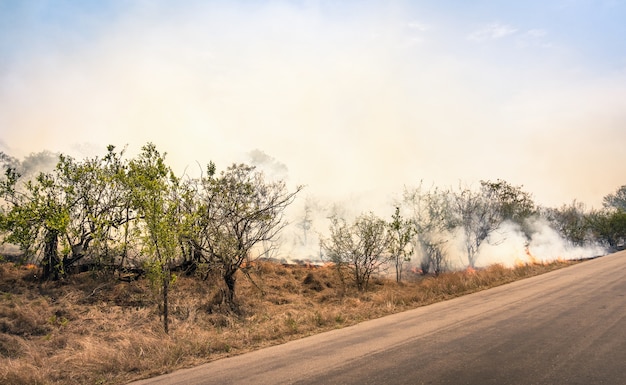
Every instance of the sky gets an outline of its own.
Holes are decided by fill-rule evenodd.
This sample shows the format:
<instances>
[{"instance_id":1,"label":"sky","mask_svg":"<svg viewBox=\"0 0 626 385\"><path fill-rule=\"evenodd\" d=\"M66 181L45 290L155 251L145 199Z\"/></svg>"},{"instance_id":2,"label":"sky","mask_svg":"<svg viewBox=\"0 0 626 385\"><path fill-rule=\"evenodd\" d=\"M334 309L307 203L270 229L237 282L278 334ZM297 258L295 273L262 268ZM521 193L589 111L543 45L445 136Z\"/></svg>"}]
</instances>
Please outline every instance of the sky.
<instances>
[{"instance_id":1,"label":"sky","mask_svg":"<svg viewBox=\"0 0 626 385\"><path fill-rule=\"evenodd\" d=\"M531 193L538 204L556 208L576 200L599 209L603 198L626 182L626 1L553 0L505 1L220 1L0 0L0 150L18 157L45 150L81 157L104 154L109 143L136 153L144 143L154 142L177 172L192 174L212 159L221 170L233 162L253 162L293 184L306 184L304 195L332 202L357 202L363 211L387 206L405 187L424 183L444 187L502 179Z\"/></svg>"}]
</instances>

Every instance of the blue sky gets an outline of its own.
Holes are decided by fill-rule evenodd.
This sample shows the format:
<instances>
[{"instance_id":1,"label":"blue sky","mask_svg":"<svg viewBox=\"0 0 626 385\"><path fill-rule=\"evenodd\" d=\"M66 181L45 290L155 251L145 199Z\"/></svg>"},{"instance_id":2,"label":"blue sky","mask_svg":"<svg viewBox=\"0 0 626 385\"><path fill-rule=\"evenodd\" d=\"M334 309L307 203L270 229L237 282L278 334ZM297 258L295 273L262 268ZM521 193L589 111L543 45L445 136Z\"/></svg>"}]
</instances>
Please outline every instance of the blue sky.
<instances>
[{"instance_id":1,"label":"blue sky","mask_svg":"<svg viewBox=\"0 0 626 385\"><path fill-rule=\"evenodd\" d=\"M308 185L307 193L335 201L365 202L385 207L403 188L424 181L443 187L500 178L529 190L539 203L556 207L576 199L599 208L602 197L626 183L626 52L626 1L618 1L318 1L36 1L0 0L0 150L19 156L45 149L80 156L102 154L107 144L126 145L131 153L150 140L169 153L169 160L179 172L213 160L223 167L234 161L249 161L255 149L287 167L287 180Z\"/></svg>"}]
</instances>

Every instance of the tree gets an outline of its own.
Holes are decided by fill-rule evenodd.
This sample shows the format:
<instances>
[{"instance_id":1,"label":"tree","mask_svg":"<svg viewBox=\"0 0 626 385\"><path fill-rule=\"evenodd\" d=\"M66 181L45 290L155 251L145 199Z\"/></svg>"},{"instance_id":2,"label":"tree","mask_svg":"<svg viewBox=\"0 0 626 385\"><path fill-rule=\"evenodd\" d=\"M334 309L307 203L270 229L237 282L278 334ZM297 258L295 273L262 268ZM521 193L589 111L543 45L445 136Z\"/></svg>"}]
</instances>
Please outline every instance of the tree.
<instances>
[{"instance_id":1,"label":"tree","mask_svg":"<svg viewBox=\"0 0 626 385\"><path fill-rule=\"evenodd\" d=\"M202 190L198 210L198 224L199 238L195 243L196 247L206 255L209 262L219 270L226 286L225 302L232 311L239 312L235 299L236 279L235 275L245 262L249 262L253 249L261 244L274 241L286 224L283 219L284 210L292 203L298 193L303 187L299 186L292 192L288 192L284 181L266 181L262 172L256 171L255 167L243 164L234 164L217 176L215 174L215 167L211 162L207 169L207 176L202 178Z\"/></svg>"},{"instance_id":2,"label":"tree","mask_svg":"<svg viewBox=\"0 0 626 385\"><path fill-rule=\"evenodd\" d=\"M522 190L520 186L513 186L502 180L494 181L481 181L481 187L477 192L467 188L460 188L454 197L456 216L456 223L463 231L465 238L465 244L469 266L474 269L480 246L484 241L488 241L491 234L501 226L504 221L511 221L523 226L524 220L535 212L534 204L530 195Z\"/></svg>"},{"instance_id":3,"label":"tree","mask_svg":"<svg viewBox=\"0 0 626 385\"><path fill-rule=\"evenodd\" d=\"M454 195L454 200L457 226L462 229L464 236L464 243L466 250L469 267L474 268L478 254L478 250L483 241L487 239L490 234L500 226L501 221L497 206L491 201L487 200L485 195L480 191L473 191L468 188L460 188L458 192Z\"/></svg>"},{"instance_id":4,"label":"tree","mask_svg":"<svg viewBox=\"0 0 626 385\"><path fill-rule=\"evenodd\" d=\"M448 240L448 231L454 226L450 192L446 190L433 189L425 191L421 185L413 189L405 189L403 201L412 211L411 221L415 230L415 236L413 237L414 247L421 255L420 265L423 275L432 272L437 275L446 269L447 255L446 247Z\"/></svg>"},{"instance_id":5,"label":"tree","mask_svg":"<svg viewBox=\"0 0 626 385\"><path fill-rule=\"evenodd\" d=\"M346 267L353 272L354 280L359 291L367 290L371 275L381 267L389 258L387 254L390 241L387 222L370 213L361 215L350 225L343 219L336 216L331 217L330 235L328 239L323 239L321 245L328 259L339 267Z\"/></svg>"},{"instance_id":6,"label":"tree","mask_svg":"<svg viewBox=\"0 0 626 385\"><path fill-rule=\"evenodd\" d=\"M611 249L616 250L623 248L626 243L626 184L617 189L615 193L609 194L603 198L604 210L592 212L588 216L590 227L594 234L599 240L608 245Z\"/></svg>"},{"instance_id":7,"label":"tree","mask_svg":"<svg viewBox=\"0 0 626 385\"><path fill-rule=\"evenodd\" d=\"M5 178L1 181L0 193L4 202L0 223L3 231L6 235L4 242L12 243L18 245L28 258L37 258L38 253L44 254L39 258L43 268L42 279L58 279L65 273L64 264L59 252L60 237L67 231L69 220L69 212L67 203L71 201L64 193L63 189L55 182L54 174L40 173L35 179L25 182L21 188L18 184L21 175L13 168L5 168Z\"/></svg>"},{"instance_id":8,"label":"tree","mask_svg":"<svg viewBox=\"0 0 626 385\"><path fill-rule=\"evenodd\" d=\"M124 172L124 165L120 154L115 153L113 146L109 146L107 155L103 158L95 158L78 161L60 153L56 166L49 172L41 172L33 178L26 178L20 174L18 170L24 170L31 176L34 165L4 158L5 175L0 184L0 196L3 202L2 219L1 224L4 231L8 234L4 241L19 245L28 257L40 261L43 268L42 279L58 279L67 273L68 269L77 264L87 256L108 254L109 240L112 236L112 230L130 220L127 201L124 197L126 193L119 182ZM29 158L36 165L47 164L48 156ZM96 244L95 253L89 253Z\"/></svg>"},{"instance_id":9,"label":"tree","mask_svg":"<svg viewBox=\"0 0 626 385\"><path fill-rule=\"evenodd\" d=\"M303 235L301 241L301 245L308 246L308 234L312 227L313 222L312 215L313 208L314 202L309 198L305 199L303 214L300 218L296 224L296 226L302 230Z\"/></svg>"},{"instance_id":10,"label":"tree","mask_svg":"<svg viewBox=\"0 0 626 385\"><path fill-rule=\"evenodd\" d=\"M522 190L522 186L514 186L505 181L499 179L495 181L481 181L481 190L487 200L495 205L500 217L500 221L510 221L517 224L524 229L525 220L536 213L535 205L531 195Z\"/></svg>"},{"instance_id":11,"label":"tree","mask_svg":"<svg viewBox=\"0 0 626 385\"><path fill-rule=\"evenodd\" d=\"M411 241L414 235L414 228L411 221L404 219L400 214L400 207L397 206L393 215L392 216L392 220L389 224L389 251L391 255L391 259L394 264L396 273L396 281L400 282L402 278L402 273L404 262L410 261L410 257L413 252L411 245Z\"/></svg>"},{"instance_id":12,"label":"tree","mask_svg":"<svg viewBox=\"0 0 626 385\"><path fill-rule=\"evenodd\" d=\"M200 216L201 198L201 185L200 180L187 178L180 181L177 194L180 200L180 209L179 213L180 227L180 233L179 246L182 259L181 266L187 275L192 275L197 269L200 263L204 262L204 257L200 246L202 242L200 227L201 220Z\"/></svg>"},{"instance_id":13,"label":"tree","mask_svg":"<svg viewBox=\"0 0 626 385\"><path fill-rule=\"evenodd\" d=\"M180 234L180 227L179 216L181 208L181 201L178 195L180 182L165 163L165 154L161 155L154 145L150 143L142 147L142 151L137 158L130 161L126 182L130 188L132 202L143 224L144 249L149 258L146 265L151 282L159 284L162 297L162 310L164 330L167 334L169 330L168 317L168 299L170 285L175 277L171 271L172 264L177 256Z\"/></svg>"},{"instance_id":14,"label":"tree","mask_svg":"<svg viewBox=\"0 0 626 385\"><path fill-rule=\"evenodd\" d=\"M606 208L611 208L619 210L626 212L626 185L619 187L615 193L609 194L603 198L603 203Z\"/></svg>"},{"instance_id":15,"label":"tree","mask_svg":"<svg viewBox=\"0 0 626 385\"><path fill-rule=\"evenodd\" d=\"M122 241L115 242L122 245L121 255L123 263L127 250L128 227L124 225L134 219L131 210L129 193L124 181L127 165L123 158L124 151L117 153L114 146L110 145L107 149L107 154L102 158L96 157L79 161L61 154L56 168L57 182L64 189L67 196L73 198L73 203L68 205L69 215L69 224L65 236L71 252L64 259L65 266L70 266L78 262L87 256L91 257L92 262L104 263L112 263L113 254L112 250L113 246L111 241L116 237L123 237Z\"/></svg>"},{"instance_id":16,"label":"tree","mask_svg":"<svg viewBox=\"0 0 626 385\"><path fill-rule=\"evenodd\" d=\"M586 206L581 202L574 200L571 204L562 206L556 209L552 208L545 209L542 214L551 224L553 228L559 232L561 236L576 246L583 246L587 241L589 237L589 222L587 218Z\"/></svg>"},{"instance_id":17,"label":"tree","mask_svg":"<svg viewBox=\"0 0 626 385\"><path fill-rule=\"evenodd\" d=\"M612 250L618 250L626 245L626 212L619 210L606 210L593 211L587 215L590 230L591 230L597 240L605 245Z\"/></svg>"}]
</instances>

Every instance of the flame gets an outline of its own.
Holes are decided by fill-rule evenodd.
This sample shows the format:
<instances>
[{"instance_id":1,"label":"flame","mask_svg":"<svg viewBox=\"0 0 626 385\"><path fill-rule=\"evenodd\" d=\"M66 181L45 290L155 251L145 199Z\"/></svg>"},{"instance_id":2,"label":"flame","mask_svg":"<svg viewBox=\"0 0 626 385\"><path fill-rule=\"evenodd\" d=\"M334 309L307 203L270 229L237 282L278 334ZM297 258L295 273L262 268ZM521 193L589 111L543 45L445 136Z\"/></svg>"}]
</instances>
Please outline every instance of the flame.
<instances>
[{"instance_id":1,"label":"flame","mask_svg":"<svg viewBox=\"0 0 626 385\"><path fill-rule=\"evenodd\" d=\"M531 253L529 247L525 247L525 252L528 258L528 264L538 265L543 264L542 262Z\"/></svg>"},{"instance_id":2,"label":"flame","mask_svg":"<svg viewBox=\"0 0 626 385\"><path fill-rule=\"evenodd\" d=\"M465 273L469 275L473 275L476 274L476 269L475 269L470 266L469 265L465 271Z\"/></svg>"},{"instance_id":3,"label":"flame","mask_svg":"<svg viewBox=\"0 0 626 385\"><path fill-rule=\"evenodd\" d=\"M25 268L29 270L37 269L37 266L33 264L29 263L29 264L24 265Z\"/></svg>"}]
</instances>

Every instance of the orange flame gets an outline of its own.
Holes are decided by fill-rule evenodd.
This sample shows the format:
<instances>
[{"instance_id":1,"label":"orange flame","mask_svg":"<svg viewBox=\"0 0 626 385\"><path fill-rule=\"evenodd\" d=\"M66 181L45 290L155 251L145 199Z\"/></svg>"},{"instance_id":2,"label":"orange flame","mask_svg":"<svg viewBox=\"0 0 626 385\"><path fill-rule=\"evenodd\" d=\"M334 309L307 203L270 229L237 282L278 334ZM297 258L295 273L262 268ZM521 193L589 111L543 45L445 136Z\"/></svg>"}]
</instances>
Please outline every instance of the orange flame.
<instances>
[{"instance_id":1,"label":"orange flame","mask_svg":"<svg viewBox=\"0 0 626 385\"><path fill-rule=\"evenodd\" d=\"M528 257L528 264L539 265L543 263L530 252L529 247L526 247L525 252Z\"/></svg>"}]
</instances>

